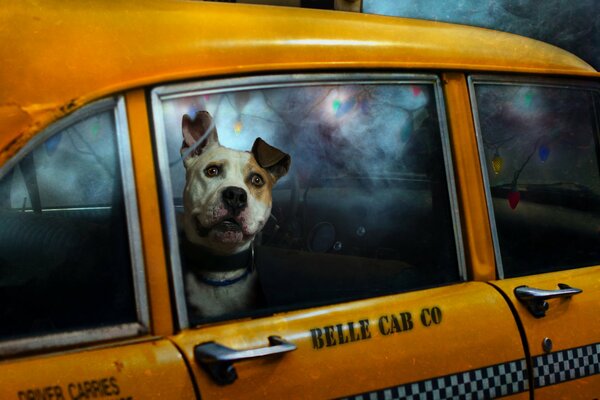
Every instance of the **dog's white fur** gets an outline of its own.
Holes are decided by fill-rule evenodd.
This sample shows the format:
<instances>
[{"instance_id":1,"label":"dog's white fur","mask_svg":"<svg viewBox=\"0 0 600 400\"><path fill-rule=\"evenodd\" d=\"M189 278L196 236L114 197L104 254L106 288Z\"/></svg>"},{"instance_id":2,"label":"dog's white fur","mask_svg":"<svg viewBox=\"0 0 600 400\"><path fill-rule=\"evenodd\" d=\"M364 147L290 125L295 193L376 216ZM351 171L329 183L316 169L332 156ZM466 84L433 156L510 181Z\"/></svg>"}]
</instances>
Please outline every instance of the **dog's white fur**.
<instances>
[{"instance_id":1,"label":"dog's white fur","mask_svg":"<svg viewBox=\"0 0 600 400\"><path fill-rule=\"evenodd\" d=\"M256 270L245 278L229 286L217 287L208 285L196 278L194 274L190 273L186 273L185 280L188 308L192 308L195 316L200 317L206 317L223 316L230 312L241 311L252 309L257 306L260 287ZM214 280L234 279L244 273L244 270L222 273L209 273Z\"/></svg>"},{"instance_id":2,"label":"dog's white fur","mask_svg":"<svg viewBox=\"0 0 600 400\"><path fill-rule=\"evenodd\" d=\"M217 132L211 117L206 111L199 111L193 120L186 115L182 119L184 165L186 170L186 182L183 195L184 205L184 215L183 228L188 242L213 255L222 256L232 255L248 250L256 236L265 225L270 215L272 201L271 190L276 181L288 172L290 159L288 155L258 139L255 143L251 152L235 151L219 144ZM229 312L240 311L253 308L257 302L259 286L256 269L244 277L248 272L247 265L221 270L201 265L188 266L185 276L186 294L189 306L197 316L206 317L223 315ZM245 192L243 209L236 211L224 201L224 192L232 189ZM235 280L240 277L244 278L232 284L221 286L206 284L207 280L220 282Z\"/></svg>"}]
</instances>

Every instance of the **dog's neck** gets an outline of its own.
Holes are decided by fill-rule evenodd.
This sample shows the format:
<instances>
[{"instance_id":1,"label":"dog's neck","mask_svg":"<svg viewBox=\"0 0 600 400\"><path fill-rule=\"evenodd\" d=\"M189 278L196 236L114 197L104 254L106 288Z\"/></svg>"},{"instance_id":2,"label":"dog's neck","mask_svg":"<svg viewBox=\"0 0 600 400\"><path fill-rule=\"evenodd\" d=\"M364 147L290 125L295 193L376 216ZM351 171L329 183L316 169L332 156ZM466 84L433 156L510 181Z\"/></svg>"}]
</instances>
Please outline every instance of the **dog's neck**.
<instances>
[{"instance_id":1,"label":"dog's neck","mask_svg":"<svg viewBox=\"0 0 600 400\"><path fill-rule=\"evenodd\" d=\"M252 245L247 249L241 252L229 255L216 255L204 247L193 243L184 238L182 241L182 254L186 261L186 268L192 272L204 276L213 277L217 279L228 277L233 277L243 271L252 272L253 266L253 247Z\"/></svg>"}]
</instances>

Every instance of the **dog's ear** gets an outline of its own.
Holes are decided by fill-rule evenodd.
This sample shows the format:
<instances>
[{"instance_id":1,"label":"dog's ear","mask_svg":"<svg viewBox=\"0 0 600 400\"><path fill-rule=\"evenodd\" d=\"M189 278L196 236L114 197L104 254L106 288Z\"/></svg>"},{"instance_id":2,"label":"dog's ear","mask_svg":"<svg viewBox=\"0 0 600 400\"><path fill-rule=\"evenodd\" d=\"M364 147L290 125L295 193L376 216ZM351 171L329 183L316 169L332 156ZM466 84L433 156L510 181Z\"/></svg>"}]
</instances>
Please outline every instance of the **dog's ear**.
<instances>
[{"instance_id":1,"label":"dog's ear","mask_svg":"<svg viewBox=\"0 0 600 400\"><path fill-rule=\"evenodd\" d=\"M251 151L259 165L273 175L276 180L286 175L290 167L291 161L291 157L282 151L270 145L260 138L257 138L254 143Z\"/></svg>"},{"instance_id":2,"label":"dog's ear","mask_svg":"<svg viewBox=\"0 0 600 400\"><path fill-rule=\"evenodd\" d=\"M183 141L181 151L182 156L186 159L189 157L200 155L204 148L213 144L218 144L218 137L216 127L210 114L206 111L198 111L192 120L186 113L182 119L182 125Z\"/></svg>"}]
</instances>

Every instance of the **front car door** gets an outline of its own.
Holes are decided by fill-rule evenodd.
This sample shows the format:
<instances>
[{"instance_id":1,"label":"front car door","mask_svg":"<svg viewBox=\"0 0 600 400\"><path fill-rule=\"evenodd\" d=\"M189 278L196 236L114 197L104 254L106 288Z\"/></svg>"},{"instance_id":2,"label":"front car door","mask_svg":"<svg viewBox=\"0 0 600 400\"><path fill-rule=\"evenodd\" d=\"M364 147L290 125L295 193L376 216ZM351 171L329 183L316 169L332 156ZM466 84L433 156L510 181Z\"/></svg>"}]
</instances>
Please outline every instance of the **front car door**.
<instances>
[{"instance_id":1,"label":"front car door","mask_svg":"<svg viewBox=\"0 0 600 400\"><path fill-rule=\"evenodd\" d=\"M519 323L524 330L536 399L597 398L600 392L600 319L600 200L599 94L598 86L592 82L491 76L473 76L470 80L471 97L475 112L481 160L484 172L499 275L505 278L494 283L512 303Z\"/></svg>"},{"instance_id":2,"label":"front car door","mask_svg":"<svg viewBox=\"0 0 600 400\"><path fill-rule=\"evenodd\" d=\"M467 282L441 83L436 75L384 74L309 74L241 78L166 86L154 89L151 96L164 211L180 333L173 338L190 362L202 398L411 398L496 397L527 398L529 385L526 361L519 332L507 303L497 290L482 282ZM193 256L181 223L186 212L182 196L185 180L182 123L183 115L193 116L201 110L211 114L222 145L247 152L257 136L291 155L291 169L274 187L272 215L260 238L255 240L254 260L267 305L252 310L207 316L198 315L192 306L209 300L197 295L188 278L190 271L204 268L203 259Z\"/></svg>"}]
</instances>

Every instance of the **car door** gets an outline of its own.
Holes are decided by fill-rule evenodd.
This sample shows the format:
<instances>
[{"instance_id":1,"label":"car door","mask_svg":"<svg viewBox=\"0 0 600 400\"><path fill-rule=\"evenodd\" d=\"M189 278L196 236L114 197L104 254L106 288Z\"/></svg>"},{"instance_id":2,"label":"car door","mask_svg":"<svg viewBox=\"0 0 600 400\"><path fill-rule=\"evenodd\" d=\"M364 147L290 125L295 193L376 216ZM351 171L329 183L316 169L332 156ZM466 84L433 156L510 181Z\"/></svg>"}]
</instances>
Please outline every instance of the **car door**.
<instances>
[{"instance_id":1,"label":"car door","mask_svg":"<svg viewBox=\"0 0 600 400\"><path fill-rule=\"evenodd\" d=\"M261 76L162 86L151 92L164 218L180 333L171 338L185 354L203 398L486 398L527 398L529 385L526 360L517 324L502 294L485 282L466 282L467 276L440 78L434 75L394 74L311 74L303 75ZM203 155L186 138L186 122L199 113L210 114L219 139L221 145L247 152L258 136L292 157L289 172L273 187L271 216L253 246L252 261L261 282L265 306L242 310L228 310L207 316L193 307L211 300L193 285L195 274L206 277L212 271L208 266L207 249L195 246L182 226L191 211L202 213L202 203L189 202L184 191L187 176L201 172L210 178L220 172L199 157L184 165L185 158ZM218 167L229 162L220 159Z\"/></svg>"},{"instance_id":2,"label":"car door","mask_svg":"<svg viewBox=\"0 0 600 400\"><path fill-rule=\"evenodd\" d=\"M195 392L183 359L175 346L165 338L152 337L136 199L124 98L116 97L96 102L55 123L30 141L28 145L0 168L0 399L74 399L195 398Z\"/></svg>"},{"instance_id":3,"label":"car door","mask_svg":"<svg viewBox=\"0 0 600 400\"><path fill-rule=\"evenodd\" d=\"M499 270L504 279L494 283L510 301L525 335L536 399L596 399L600 392L599 358L600 346L600 321L597 316L600 310L600 230L600 196L598 86L594 82L489 76L473 76L469 82L476 117L481 160L485 173L486 186Z\"/></svg>"}]
</instances>

